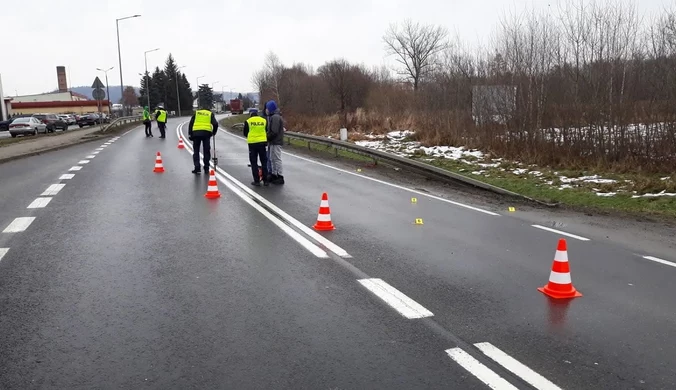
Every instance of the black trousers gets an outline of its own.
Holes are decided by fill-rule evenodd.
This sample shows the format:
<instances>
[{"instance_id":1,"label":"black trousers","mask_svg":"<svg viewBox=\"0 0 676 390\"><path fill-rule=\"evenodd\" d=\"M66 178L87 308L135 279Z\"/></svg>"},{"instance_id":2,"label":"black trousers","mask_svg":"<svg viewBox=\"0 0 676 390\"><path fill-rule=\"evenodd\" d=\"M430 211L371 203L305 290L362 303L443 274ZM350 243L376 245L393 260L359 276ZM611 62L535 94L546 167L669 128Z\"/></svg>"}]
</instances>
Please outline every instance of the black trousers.
<instances>
[{"instance_id":1,"label":"black trousers","mask_svg":"<svg viewBox=\"0 0 676 390\"><path fill-rule=\"evenodd\" d=\"M151 123L152 122L148 121L144 123L145 125L145 135L148 136L152 134L151 127Z\"/></svg>"},{"instance_id":2,"label":"black trousers","mask_svg":"<svg viewBox=\"0 0 676 390\"><path fill-rule=\"evenodd\" d=\"M205 171L209 171L211 156L211 145L210 143L211 139L211 135L205 136L197 136L193 135L193 147L194 151L193 155L193 159L195 170L200 170L200 147L202 144L204 158L203 156L204 167Z\"/></svg>"},{"instance_id":3,"label":"black trousers","mask_svg":"<svg viewBox=\"0 0 676 390\"><path fill-rule=\"evenodd\" d=\"M253 178L255 182L260 182L259 173L258 159L260 159L261 167L262 168L264 181L267 181L268 173L267 165L266 142L260 143L248 144L249 152L249 159L251 167Z\"/></svg>"},{"instance_id":4,"label":"black trousers","mask_svg":"<svg viewBox=\"0 0 676 390\"><path fill-rule=\"evenodd\" d=\"M157 122L158 124L159 130L162 138L163 138L167 135L165 135L166 129L166 122Z\"/></svg>"}]
</instances>

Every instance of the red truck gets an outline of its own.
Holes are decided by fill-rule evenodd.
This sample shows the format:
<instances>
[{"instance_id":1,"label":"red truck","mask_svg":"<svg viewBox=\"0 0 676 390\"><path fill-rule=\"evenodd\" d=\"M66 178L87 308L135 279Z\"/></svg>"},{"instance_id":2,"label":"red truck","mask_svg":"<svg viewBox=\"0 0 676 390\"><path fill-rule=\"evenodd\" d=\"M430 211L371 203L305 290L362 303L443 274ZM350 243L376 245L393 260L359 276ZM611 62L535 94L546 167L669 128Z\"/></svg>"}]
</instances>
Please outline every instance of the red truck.
<instances>
[{"instance_id":1,"label":"red truck","mask_svg":"<svg viewBox=\"0 0 676 390\"><path fill-rule=\"evenodd\" d=\"M240 99L231 99L230 102L230 110L233 115L236 114L243 114L244 112L242 102Z\"/></svg>"}]
</instances>

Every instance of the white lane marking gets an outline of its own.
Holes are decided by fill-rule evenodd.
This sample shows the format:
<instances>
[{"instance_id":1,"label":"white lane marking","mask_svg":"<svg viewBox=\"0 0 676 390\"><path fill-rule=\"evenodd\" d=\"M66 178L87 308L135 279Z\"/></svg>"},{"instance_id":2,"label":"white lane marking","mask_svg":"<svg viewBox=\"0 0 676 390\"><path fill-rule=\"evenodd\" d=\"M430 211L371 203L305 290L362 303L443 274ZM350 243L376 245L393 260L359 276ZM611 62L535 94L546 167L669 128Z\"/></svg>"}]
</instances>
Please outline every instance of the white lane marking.
<instances>
[{"instance_id":1,"label":"white lane marking","mask_svg":"<svg viewBox=\"0 0 676 390\"><path fill-rule=\"evenodd\" d=\"M3 231L3 233L13 233L25 231L31 224L35 219L35 217L20 217L14 219Z\"/></svg>"},{"instance_id":2,"label":"white lane marking","mask_svg":"<svg viewBox=\"0 0 676 390\"><path fill-rule=\"evenodd\" d=\"M96 157L96 155L89 155L84 158L91 159L92 159Z\"/></svg>"},{"instance_id":3,"label":"white lane marking","mask_svg":"<svg viewBox=\"0 0 676 390\"><path fill-rule=\"evenodd\" d=\"M62 174L59 179L60 180L68 180L72 179L75 175L73 174Z\"/></svg>"},{"instance_id":4,"label":"white lane marking","mask_svg":"<svg viewBox=\"0 0 676 390\"><path fill-rule=\"evenodd\" d=\"M91 153L94 155L97 155L101 152L99 151L95 151Z\"/></svg>"},{"instance_id":5,"label":"white lane marking","mask_svg":"<svg viewBox=\"0 0 676 390\"><path fill-rule=\"evenodd\" d=\"M234 184L254 198L265 205L276 213L282 218L300 230L305 234L321 244L332 252L343 258L351 258L352 256L345 250L316 232L312 230L258 194L230 175L219 167L215 166L215 170ZM186 142L186 151L192 154L193 146ZM177 135L181 135L180 130L186 122L177 127ZM212 162L210 167L214 167Z\"/></svg>"},{"instance_id":6,"label":"white lane marking","mask_svg":"<svg viewBox=\"0 0 676 390\"><path fill-rule=\"evenodd\" d=\"M218 172L215 173L216 178L220 181L230 190L271 221L297 242L317 257L322 258L329 258L328 254L323 249L311 242L306 238L301 235L257 203L249 197L243 194L240 190L227 180Z\"/></svg>"},{"instance_id":7,"label":"white lane marking","mask_svg":"<svg viewBox=\"0 0 676 390\"><path fill-rule=\"evenodd\" d=\"M64 188L66 184L52 184L40 195L43 196L54 196L58 194L60 190Z\"/></svg>"},{"instance_id":8,"label":"white lane marking","mask_svg":"<svg viewBox=\"0 0 676 390\"><path fill-rule=\"evenodd\" d=\"M504 352L491 344L487 342L474 344L478 349L493 360L524 380L539 390L563 390L539 374Z\"/></svg>"},{"instance_id":9,"label":"white lane marking","mask_svg":"<svg viewBox=\"0 0 676 390\"><path fill-rule=\"evenodd\" d=\"M95 151L98 152L105 150L102 148L96 148Z\"/></svg>"},{"instance_id":10,"label":"white lane marking","mask_svg":"<svg viewBox=\"0 0 676 390\"><path fill-rule=\"evenodd\" d=\"M77 163L80 164L86 164L90 162L89 160L81 160Z\"/></svg>"},{"instance_id":11,"label":"white lane marking","mask_svg":"<svg viewBox=\"0 0 676 390\"><path fill-rule=\"evenodd\" d=\"M499 390L507 389L512 390L518 390L517 388L503 378L470 355L466 351L456 347L445 351L453 360L489 387L489 388Z\"/></svg>"},{"instance_id":12,"label":"white lane marking","mask_svg":"<svg viewBox=\"0 0 676 390\"><path fill-rule=\"evenodd\" d=\"M539 225L532 225L532 227L559 234L573 238L583 241L590 241L590 239L572 234L564 232L550 228Z\"/></svg>"},{"instance_id":13,"label":"white lane marking","mask_svg":"<svg viewBox=\"0 0 676 390\"><path fill-rule=\"evenodd\" d=\"M656 257L650 256L641 256L645 259L659 263L673 267L676 267L676 263L675 263L665 260Z\"/></svg>"},{"instance_id":14,"label":"white lane marking","mask_svg":"<svg viewBox=\"0 0 676 390\"><path fill-rule=\"evenodd\" d=\"M82 169L82 166L74 166L70 168L69 171L78 171Z\"/></svg>"},{"instance_id":15,"label":"white lane marking","mask_svg":"<svg viewBox=\"0 0 676 390\"><path fill-rule=\"evenodd\" d=\"M131 129L122 134L122 136L126 135L127 134L133 130L135 129Z\"/></svg>"},{"instance_id":16,"label":"white lane marking","mask_svg":"<svg viewBox=\"0 0 676 390\"><path fill-rule=\"evenodd\" d=\"M39 208L43 208L47 206L51 200L53 198L49 197L38 197L26 208L30 209Z\"/></svg>"},{"instance_id":17,"label":"white lane marking","mask_svg":"<svg viewBox=\"0 0 676 390\"><path fill-rule=\"evenodd\" d=\"M9 248L0 248L0 262L5 255L6 255L9 250Z\"/></svg>"},{"instance_id":18,"label":"white lane marking","mask_svg":"<svg viewBox=\"0 0 676 390\"><path fill-rule=\"evenodd\" d=\"M369 279L361 279L357 281L381 299L386 303L397 311L406 318L410 319L430 317L434 314L421 305L381 279L375 278Z\"/></svg>"},{"instance_id":19,"label":"white lane marking","mask_svg":"<svg viewBox=\"0 0 676 390\"><path fill-rule=\"evenodd\" d=\"M106 148L108 145L109 144L104 144L99 147L103 148Z\"/></svg>"},{"instance_id":20,"label":"white lane marking","mask_svg":"<svg viewBox=\"0 0 676 390\"><path fill-rule=\"evenodd\" d=\"M344 173L348 174L395 188L443 202L493 216L500 216L500 214L492 212L468 205L450 200L413 189L398 185L360 174L339 168L323 163L307 158L284 151L283 152L284 154L318 165ZM224 133L235 138L245 139L245 138L231 133L226 130Z\"/></svg>"}]
</instances>

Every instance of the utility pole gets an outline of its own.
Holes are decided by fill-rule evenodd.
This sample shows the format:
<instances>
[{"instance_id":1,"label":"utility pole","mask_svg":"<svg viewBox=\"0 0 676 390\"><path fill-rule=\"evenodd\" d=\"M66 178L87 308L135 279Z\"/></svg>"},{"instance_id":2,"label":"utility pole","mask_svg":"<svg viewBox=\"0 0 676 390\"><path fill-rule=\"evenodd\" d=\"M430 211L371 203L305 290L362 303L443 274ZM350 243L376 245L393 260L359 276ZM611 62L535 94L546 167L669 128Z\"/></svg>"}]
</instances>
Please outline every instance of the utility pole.
<instances>
[{"instance_id":1,"label":"utility pole","mask_svg":"<svg viewBox=\"0 0 676 390\"><path fill-rule=\"evenodd\" d=\"M123 75L122 71L121 54L120 46L119 27L119 21L132 18L136 18L142 16L137 14L138 15L134 15L116 19L117 42L118 50L119 71L120 75L120 86L121 96L123 96L124 90ZM124 109L124 105L123 103L123 107Z\"/></svg>"}]
</instances>

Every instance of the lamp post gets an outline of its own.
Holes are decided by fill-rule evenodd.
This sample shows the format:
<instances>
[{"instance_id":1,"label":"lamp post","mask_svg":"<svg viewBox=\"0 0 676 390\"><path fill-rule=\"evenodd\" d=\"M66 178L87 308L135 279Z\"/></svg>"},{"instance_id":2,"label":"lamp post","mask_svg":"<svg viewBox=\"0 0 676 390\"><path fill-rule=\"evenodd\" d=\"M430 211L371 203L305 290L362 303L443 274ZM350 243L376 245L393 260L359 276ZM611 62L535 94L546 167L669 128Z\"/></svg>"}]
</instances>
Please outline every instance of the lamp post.
<instances>
[{"instance_id":1,"label":"lamp post","mask_svg":"<svg viewBox=\"0 0 676 390\"><path fill-rule=\"evenodd\" d=\"M150 101L149 80L148 72L147 59L147 53L148 53L160 50L157 48L155 49L149 50L144 52L145 68L145 81L146 85L147 103L149 110L150 108Z\"/></svg>"},{"instance_id":2,"label":"lamp post","mask_svg":"<svg viewBox=\"0 0 676 390\"><path fill-rule=\"evenodd\" d=\"M198 108L199 108L200 101L199 88L199 79L205 77L204 75L196 78L196 87L198 88L197 92Z\"/></svg>"},{"instance_id":3,"label":"lamp post","mask_svg":"<svg viewBox=\"0 0 676 390\"><path fill-rule=\"evenodd\" d=\"M110 99L109 86L108 81L107 72L113 69L114 69L114 67L110 67L110 68L103 70L105 69L95 68L99 71L104 72L106 81L106 93L108 98L109 104L108 103L109 113L107 114L112 115L111 104Z\"/></svg>"},{"instance_id":4,"label":"lamp post","mask_svg":"<svg viewBox=\"0 0 676 390\"><path fill-rule=\"evenodd\" d=\"M176 80L177 102L178 110L177 116L180 117L181 115L180 96L178 78L179 78L179 74L178 70L186 67L187 66L185 66L177 67L175 78Z\"/></svg>"},{"instance_id":5,"label":"lamp post","mask_svg":"<svg viewBox=\"0 0 676 390\"><path fill-rule=\"evenodd\" d=\"M116 19L117 40L118 52L119 69L120 75L120 83L121 97L123 94L124 86L123 82L123 78L121 60L120 40L119 35L119 21L132 18L136 18L142 16L137 14L138 15L134 15Z\"/></svg>"}]
</instances>

